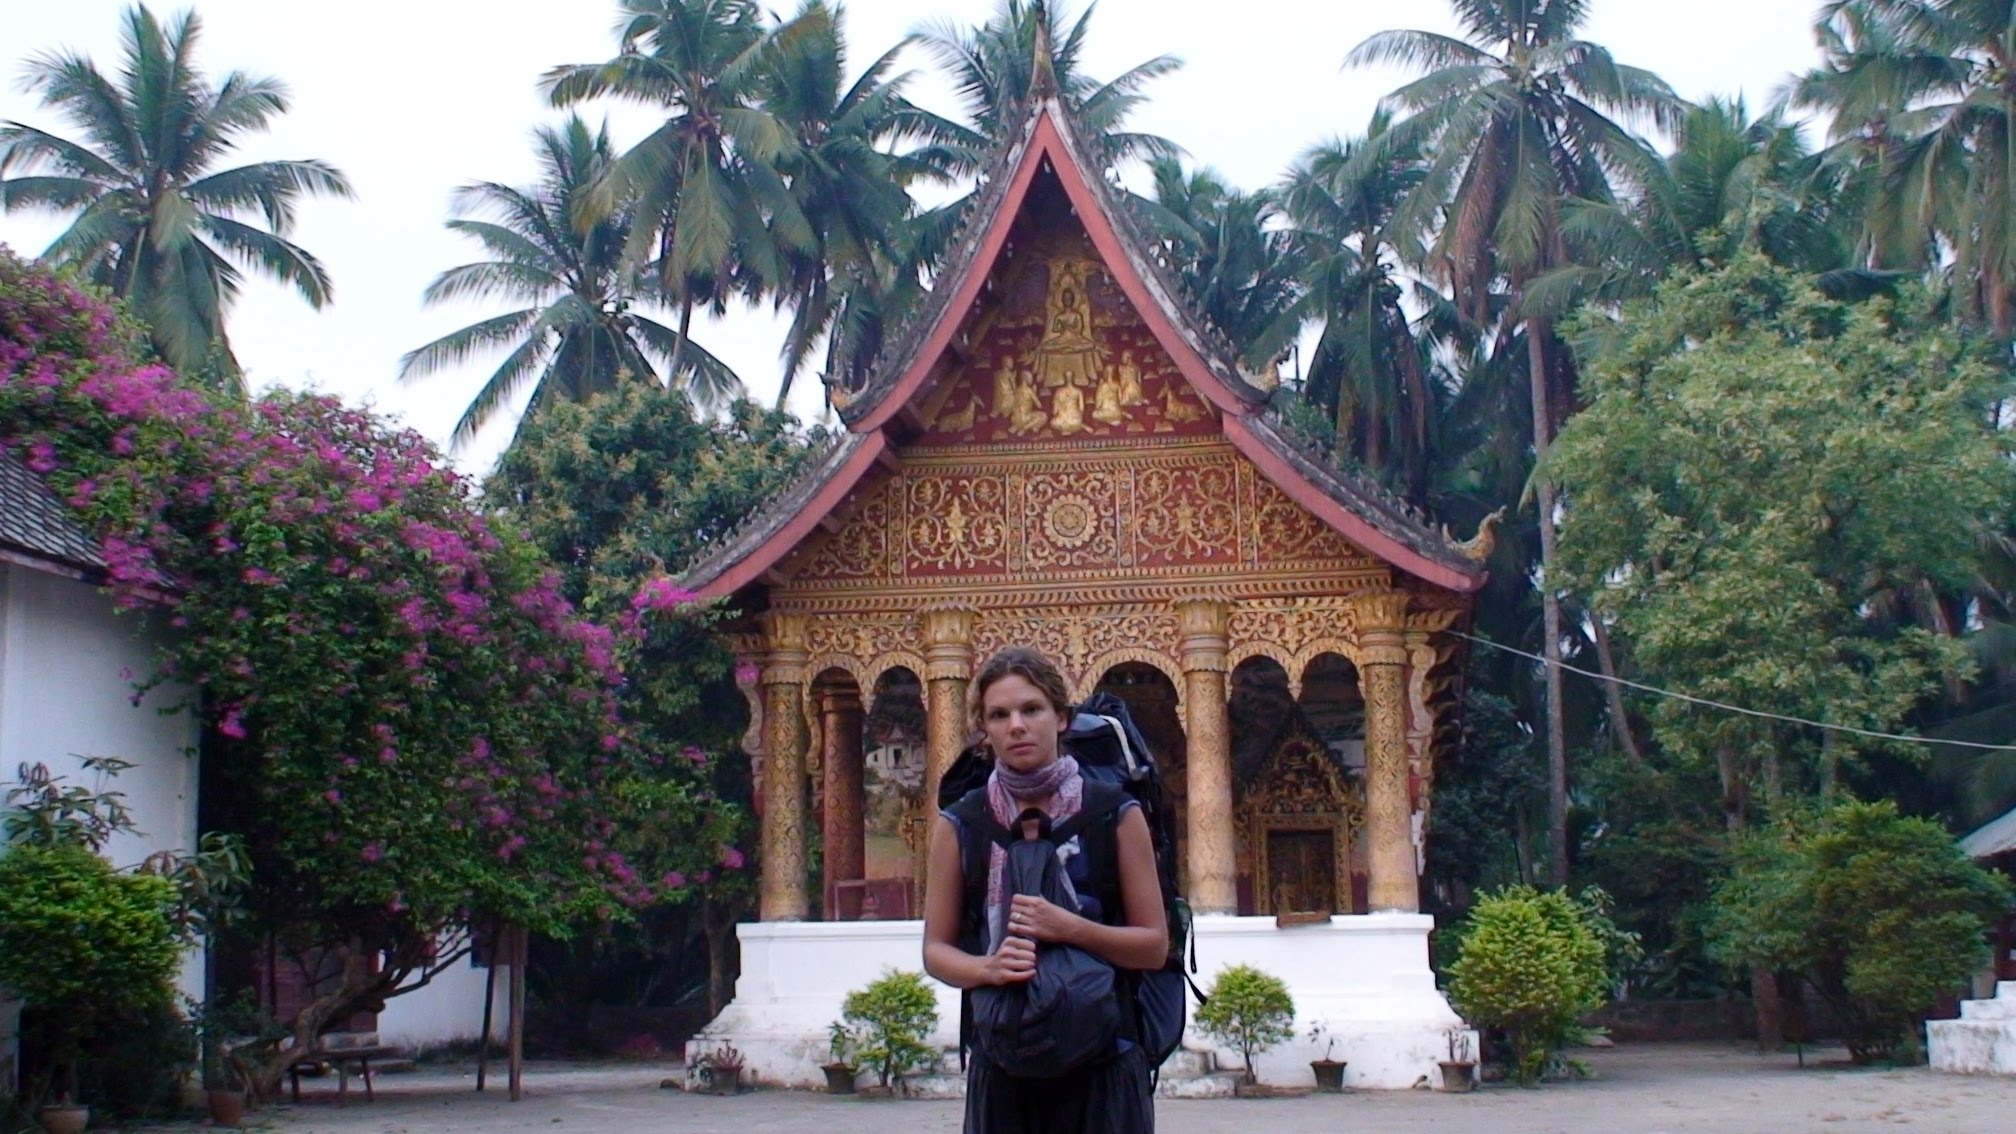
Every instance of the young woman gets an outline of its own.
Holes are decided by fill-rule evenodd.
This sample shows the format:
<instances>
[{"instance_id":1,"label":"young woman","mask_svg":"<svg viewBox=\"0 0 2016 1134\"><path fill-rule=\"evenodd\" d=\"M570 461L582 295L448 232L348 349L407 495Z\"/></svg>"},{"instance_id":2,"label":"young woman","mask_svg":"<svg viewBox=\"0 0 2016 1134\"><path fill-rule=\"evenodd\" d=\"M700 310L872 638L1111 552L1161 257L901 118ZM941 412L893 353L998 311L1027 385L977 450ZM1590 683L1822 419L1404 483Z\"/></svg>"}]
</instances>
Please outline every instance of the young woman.
<instances>
[{"instance_id":1,"label":"young woman","mask_svg":"<svg viewBox=\"0 0 2016 1134\"><path fill-rule=\"evenodd\" d=\"M958 819L942 812L933 826L925 900L924 965L931 976L962 989L1027 981L1035 973L1037 944L1050 942L1074 945L1122 969L1160 968L1167 951L1167 929L1149 830L1138 805L1129 801L1118 814L1115 858L1123 916L1107 917L1081 900L1081 911L1070 911L1038 897L1005 894L1003 871L1006 855L997 847L990 852L985 947L979 955L962 948L958 938L967 914ZM970 687L974 719L995 761L984 791L994 819L1008 826L1028 807L1039 808L1060 822L1077 812L1085 787L1075 759L1060 752L1060 738L1071 722L1066 686L1056 667L1035 650L1011 646L984 663ZM1152 1090L1141 1050L1122 1038L1110 1059L1057 1079L1015 1079L974 1054L970 1061L965 1114L965 1134L1153 1134ZM1079 896L1098 889L1086 875L1086 857L1065 846L1065 867Z\"/></svg>"}]
</instances>

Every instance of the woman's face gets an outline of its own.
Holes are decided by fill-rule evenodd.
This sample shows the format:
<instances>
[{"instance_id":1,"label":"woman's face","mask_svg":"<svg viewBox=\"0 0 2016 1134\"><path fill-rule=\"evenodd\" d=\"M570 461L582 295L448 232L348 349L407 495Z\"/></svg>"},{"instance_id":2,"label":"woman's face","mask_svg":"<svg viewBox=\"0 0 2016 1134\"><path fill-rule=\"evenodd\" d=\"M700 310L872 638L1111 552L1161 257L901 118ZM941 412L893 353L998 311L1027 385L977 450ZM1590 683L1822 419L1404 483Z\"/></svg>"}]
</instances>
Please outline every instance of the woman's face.
<instances>
[{"instance_id":1,"label":"woman's face","mask_svg":"<svg viewBox=\"0 0 2016 1134\"><path fill-rule=\"evenodd\" d=\"M1030 772L1046 766L1058 759L1060 734L1068 724L1038 687L1020 675L1008 674L989 685L983 694L981 712L985 737L996 758L1009 768L1018 772Z\"/></svg>"}]
</instances>

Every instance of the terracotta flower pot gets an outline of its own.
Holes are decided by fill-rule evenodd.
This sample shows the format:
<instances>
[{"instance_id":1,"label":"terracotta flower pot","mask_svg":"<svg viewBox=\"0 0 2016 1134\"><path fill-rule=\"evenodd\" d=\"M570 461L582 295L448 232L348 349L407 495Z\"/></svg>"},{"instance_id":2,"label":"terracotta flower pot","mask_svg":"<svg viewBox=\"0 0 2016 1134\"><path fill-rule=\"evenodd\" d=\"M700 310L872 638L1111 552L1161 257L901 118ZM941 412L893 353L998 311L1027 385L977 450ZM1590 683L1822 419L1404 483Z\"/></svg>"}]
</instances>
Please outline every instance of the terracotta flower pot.
<instances>
[{"instance_id":1,"label":"terracotta flower pot","mask_svg":"<svg viewBox=\"0 0 2016 1134\"><path fill-rule=\"evenodd\" d=\"M207 1092L206 1100L208 1113L213 1125L221 1127L237 1127L241 1125L246 1109L245 1095L241 1090L213 1089Z\"/></svg>"},{"instance_id":2,"label":"terracotta flower pot","mask_svg":"<svg viewBox=\"0 0 2016 1134\"><path fill-rule=\"evenodd\" d=\"M1439 1090L1458 1094L1473 1091L1476 1085L1475 1064L1469 1061L1454 1061L1444 1060L1439 1062L1442 1080Z\"/></svg>"},{"instance_id":3,"label":"terracotta flower pot","mask_svg":"<svg viewBox=\"0 0 2016 1134\"><path fill-rule=\"evenodd\" d=\"M821 1066L826 1078L826 1087L827 1093L836 1095L856 1093L856 1068L850 1065L839 1063L830 1063Z\"/></svg>"},{"instance_id":4,"label":"terracotta flower pot","mask_svg":"<svg viewBox=\"0 0 2016 1134\"><path fill-rule=\"evenodd\" d=\"M1320 1093L1341 1093L1344 1089L1343 1080L1347 1062L1323 1059L1311 1061L1310 1065L1315 1078L1316 1090Z\"/></svg>"},{"instance_id":5,"label":"terracotta flower pot","mask_svg":"<svg viewBox=\"0 0 2016 1134\"><path fill-rule=\"evenodd\" d=\"M88 1124L89 1107L74 1105L48 1105L37 1110L37 1120L48 1134L82 1134Z\"/></svg>"}]
</instances>

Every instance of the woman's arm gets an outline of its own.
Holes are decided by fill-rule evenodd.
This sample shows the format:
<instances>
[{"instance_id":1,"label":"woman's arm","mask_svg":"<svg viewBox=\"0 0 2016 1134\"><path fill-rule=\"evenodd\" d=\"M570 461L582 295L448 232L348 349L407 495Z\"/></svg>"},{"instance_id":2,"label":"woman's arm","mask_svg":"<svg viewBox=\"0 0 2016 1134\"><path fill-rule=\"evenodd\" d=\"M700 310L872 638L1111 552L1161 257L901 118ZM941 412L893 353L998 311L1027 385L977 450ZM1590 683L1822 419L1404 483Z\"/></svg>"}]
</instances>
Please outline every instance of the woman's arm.
<instances>
[{"instance_id":1,"label":"woman's arm","mask_svg":"<svg viewBox=\"0 0 2016 1134\"><path fill-rule=\"evenodd\" d=\"M1141 808L1129 807L1122 814L1116 835L1120 888L1126 918L1123 925L1104 925L1067 911L1039 897L1015 895L1011 912L1011 924L1034 940L1066 943L1089 951L1120 968L1149 970L1162 968L1168 952L1168 931L1150 835Z\"/></svg>"},{"instance_id":2,"label":"woman's arm","mask_svg":"<svg viewBox=\"0 0 2016 1134\"><path fill-rule=\"evenodd\" d=\"M950 820L939 815L932 828L924 902L925 917L923 959L926 972L943 983L963 989L1027 981L1035 972L1034 943L1025 937L1009 936L995 953L982 957L965 952L957 943L958 927L961 921L964 888L957 832Z\"/></svg>"}]
</instances>

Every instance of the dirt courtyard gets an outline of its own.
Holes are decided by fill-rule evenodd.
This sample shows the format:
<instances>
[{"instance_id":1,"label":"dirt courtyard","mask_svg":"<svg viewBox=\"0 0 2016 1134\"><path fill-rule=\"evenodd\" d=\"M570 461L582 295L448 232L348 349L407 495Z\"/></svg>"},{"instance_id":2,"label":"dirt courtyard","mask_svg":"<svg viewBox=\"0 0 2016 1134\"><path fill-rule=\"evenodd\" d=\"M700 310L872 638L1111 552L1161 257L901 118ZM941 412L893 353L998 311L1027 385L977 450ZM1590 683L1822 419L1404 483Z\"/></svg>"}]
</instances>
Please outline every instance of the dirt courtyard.
<instances>
[{"instance_id":1,"label":"dirt courtyard","mask_svg":"<svg viewBox=\"0 0 2016 1134\"><path fill-rule=\"evenodd\" d=\"M1837 1049L1810 1052L1803 1070L1791 1054L1764 1056L1737 1046L1644 1044L1581 1053L1596 1077L1527 1091L1495 1084L1465 1097L1420 1091L1366 1092L1286 1099L1159 1102L1157 1112L1160 1134L1240 1134L1251 1129L1400 1134L1825 1134L1912 1129L1941 1134L2005 1134L2016 1129L2016 1079L1941 1075L1927 1069L1867 1070L1848 1067ZM720 1099L660 1089L657 1083L676 1068L644 1065L532 1065L528 1068L525 1100L511 1105L494 1079L491 1092L473 1093L473 1068L434 1068L380 1078L376 1103L364 1103L354 1083L349 1107L337 1109L333 1080L317 1081L300 1106L270 1108L247 1122L283 1134L397 1134L591 1130L599 1134L922 1134L960 1130L957 1102L869 1100L773 1090Z\"/></svg>"}]
</instances>

